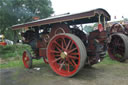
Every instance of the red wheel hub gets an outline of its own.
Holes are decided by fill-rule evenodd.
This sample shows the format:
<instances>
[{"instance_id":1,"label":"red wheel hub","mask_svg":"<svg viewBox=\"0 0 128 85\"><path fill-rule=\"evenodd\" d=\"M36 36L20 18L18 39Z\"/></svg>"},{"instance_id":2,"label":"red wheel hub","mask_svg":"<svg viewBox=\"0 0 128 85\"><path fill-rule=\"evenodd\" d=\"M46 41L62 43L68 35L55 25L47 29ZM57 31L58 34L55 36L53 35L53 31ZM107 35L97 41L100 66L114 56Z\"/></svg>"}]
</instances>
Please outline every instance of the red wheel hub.
<instances>
[{"instance_id":1,"label":"red wheel hub","mask_svg":"<svg viewBox=\"0 0 128 85\"><path fill-rule=\"evenodd\" d=\"M47 54L49 63L54 72L55 72L60 75L62 76L69 77L75 74L79 68L80 62L80 51L79 47L75 41L70 37L66 35L62 34L64 35L58 35L56 36L52 39L51 40L48 46Z\"/></svg>"}]
</instances>

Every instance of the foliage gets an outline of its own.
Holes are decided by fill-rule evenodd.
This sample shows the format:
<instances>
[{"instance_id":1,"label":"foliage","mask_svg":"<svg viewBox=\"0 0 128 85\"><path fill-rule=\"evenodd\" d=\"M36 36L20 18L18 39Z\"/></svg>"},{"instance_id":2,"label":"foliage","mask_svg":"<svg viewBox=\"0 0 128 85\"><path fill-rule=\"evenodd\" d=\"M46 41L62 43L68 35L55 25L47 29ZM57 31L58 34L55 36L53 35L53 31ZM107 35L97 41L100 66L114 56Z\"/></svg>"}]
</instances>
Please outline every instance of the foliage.
<instances>
[{"instance_id":1,"label":"foliage","mask_svg":"<svg viewBox=\"0 0 128 85\"><path fill-rule=\"evenodd\" d=\"M88 33L93 31L93 27L91 26L86 26L85 25L84 30Z\"/></svg>"},{"instance_id":2,"label":"foliage","mask_svg":"<svg viewBox=\"0 0 128 85\"><path fill-rule=\"evenodd\" d=\"M0 63L0 68L6 68L13 67L17 67L18 66L19 67L20 66L21 68L22 64L23 66L22 61L16 60L14 61L10 61L2 63Z\"/></svg>"},{"instance_id":3,"label":"foliage","mask_svg":"<svg viewBox=\"0 0 128 85\"><path fill-rule=\"evenodd\" d=\"M23 51L27 49L27 50L31 51L31 47L28 45L8 45L6 46L0 46L0 58L4 59L11 58L18 58L22 56Z\"/></svg>"},{"instance_id":4,"label":"foliage","mask_svg":"<svg viewBox=\"0 0 128 85\"><path fill-rule=\"evenodd\" d=\"M128 21L128 18L124 18L124 21Z\"/></svg>"},{"instance_id":5,"label":"foliage","mask_svg":"<svg viewBox=\"0 0 128 85\"><path fill-rule=\"evenodd\" d=\"M93 24L95 25L88 25L90 26L86 25L84 26L84 30L88 33L89 33L93 31L96 26L97 28L97 24Z\"/></svg>"},{"instance_id":6,"label":"foliage","mask_svg":"<svg viewBox=\"0 0 128 85\"><path fill-rule=\"evenodd\" d=\"M24 50L29 50L32 54L32 50L30 46L28 45L24 45L26 44L22 45L14 45L0 46L0 64L0 68L4 68L15 67L22 67L23 65L22 59L22 55ZM43 61L42 59L38 60L35 60L35 58L33 62L36 66L36 64L40 64L44 62ZM2 59L3 61L2 63L1 61Z\"/></svg>"},{"instance_id":7,"label":"foliage","mask_svg":"<svg viewBox=\"0 0 128 85\"><path fill-rule=\"evenodd\" d=\"M10 29L12 25L14 25L19 23L23 23L34 20L32 19L34 16L42 18L45 18L49 16L53 13L53 10L51 6L51 1L49 0L1 0L0 3L0 34L4 34L6 37L7 38L13 40L13 36L17 36L15 35L19 33L13 31Z\"/></svg>"}]
</instances>

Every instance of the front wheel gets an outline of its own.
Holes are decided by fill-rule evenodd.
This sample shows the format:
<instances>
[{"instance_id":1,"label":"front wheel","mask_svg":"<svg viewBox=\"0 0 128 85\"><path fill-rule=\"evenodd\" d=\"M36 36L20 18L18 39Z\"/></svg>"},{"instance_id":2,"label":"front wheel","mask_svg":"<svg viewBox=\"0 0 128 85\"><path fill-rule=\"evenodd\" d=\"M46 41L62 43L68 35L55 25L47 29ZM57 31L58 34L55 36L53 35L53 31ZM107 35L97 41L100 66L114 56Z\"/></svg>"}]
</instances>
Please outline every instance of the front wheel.
<instances>
[{"instance_id":1,"label":"front wheel","mask_svg":"<svg viewBox=\"0 0 128 85\"><path fill-rule=\"evenodd\" d=\"M23 52L23 56L22 57L23 63L25 68L31 68L32 66L32 58L31 53L27 50Z\"/></svg>"},{"instance_id":2,"label":"front wheel","mask_svg":"<svg viewBox=\"0 0 128 85\"><path fill-rule=\"evenodd\" d=\"M64 34L59 34L54 36L50 41L47 48L47 55L50 67L51 67L53 71L59 75L63 76L64 77L71 77L73 76L80 71L80 69L84 66L86 58L87 58L86 49L82 41L76 36L72 34L66 33Z\"/></svg>"}]
</instances>

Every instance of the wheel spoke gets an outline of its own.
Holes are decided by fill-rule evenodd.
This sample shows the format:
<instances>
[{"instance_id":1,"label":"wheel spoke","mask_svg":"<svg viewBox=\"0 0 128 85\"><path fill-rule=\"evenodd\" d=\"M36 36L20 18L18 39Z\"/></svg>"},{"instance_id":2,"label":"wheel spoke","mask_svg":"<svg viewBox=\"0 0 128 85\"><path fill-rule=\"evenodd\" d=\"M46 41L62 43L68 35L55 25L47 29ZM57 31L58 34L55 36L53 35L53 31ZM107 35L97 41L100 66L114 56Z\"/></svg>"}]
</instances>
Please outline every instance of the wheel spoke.
<instances>
[{"instance_id":1,"label":"wheel spoke","mask_svg":"<svg viewBox=\"0 0 128 85\"><path fill-rule=\"evenodd\" d=\"M124 51L124 49L120 48L118 48L119 52L122 51Z\"/></svg>"},{"instance_id":2,"label":"wheel spoke","mask_svg":"<svg viewBox=\"0 0 128 85\"><path fill-rule=\"evenodd\" d=\"M68 68L66 62L64 62L66 70L67 72Z\"/></svg>"},{"instance_id":3,"label":"wheel spoke","mask_svg":"<svg viewBox=\"0 0 128 85\"><path fill-rule=\"evenodd\" d=\"M75 69L75 66L73 64L69 59L70 58L66 58L69 64L73 66Z\"/></svg>"},{"instance_id":4,"label":"wheel spoke","mask_svg":"<svg viewBox=\"0 0 128 85\"><path fill-rule=\"evenodd\" d=\"M61 42L62 48L64 51L64 42L63 41Z\"/></svg>"},{"instance_id":5,"label":"wheel spoke","mask_svg":"<svg viewBox=\"0 0 128 85\"><path fill-rule=\"evenodd\" d=\"M61 57L57 58L53 61L51 62L54 63L61 59Z\"/></svg>"},{"instance_id":6,"label":"wheel spoke","mask_svg":"<svg viewBox=\"0 0 128 85\"><path fill-rule=\"evenodd\" d=\"M62 50L58 47L56 45L56 47L60 53Z\"/></svg>"},{"instance_id":7,"label":"wheel spoke","mask_svg":"<svg viewBox=\"0 0 128 85\"><path fill-rule=\"evenodd\" d=\"M77 53L71 53L68 55L80 55Z\"/></svg>"},{"instance_id":8,"label":"wheel spoke","mask_svg":"<svg viewBox=\"0 0 128 85\"><path fill-rule=\"evenodd\" d=\"M68 57L72 59L77 59L78 60L80 58L73 56L69 55Z\"/></svg>"},{"instance_id":9,"label":"wheel spoke","mask_svg":"<svg viewBox=\"0 0 128 85\"><path fill-rule=\"evenodd\" d=\"M73 49L68 51L68 53L70 53L76 50L77 50L77 48L73 48Z\"/></svg>"},{"instance_id":10,"label":"wheel spoke","mask_svg":"<svg viewBox=\"0 0 128 85\"><path fill-rule=\"evenodd\" d=\"M116 46L121 46L122 41L121 43L120 40L117 40L115 43L118 45Z\"/></svg>"},{"instance_id":11,"label":"wheel spoke","mask_svg":"<svg viewBox=\"0 0 128 85\"><path fill-rule=\"evenodd\" d=\"M63 47L58 43L59 42L54 41L55 44L61 48Z\"/></svg>"},{"instance_id":12,"label":"wheel spoke","mask_svg":"<svg viewBox=\"0 0 128 85\"><path fill-rule=\"evenodd\" d=\"M60 58L59 64L61 64L63 60L61 59Z\"/></svg>"},{"instance_id":13,"label":"wheel spoke","mask_svg":"<svg viewBox=\"0 0 128 85\"><path fill-rule=\"evenodd\" d=\"M73 43L72 41L71 44L69 48L70 49L72 49Z\"/></svg>"},{"instance_id":14,"label":"wheel spoke","mask_svg":"<svg viewBox=\"0 0 128 85\"><path fill-rule=\"evenodd\" d=\"M64 43L65 48L66 46L66 42L64 38L62 38Z\"/></svg>"},{"instance_id":15,"label":"wheel spoke","mask_svg":"<svg viewBox=\"0 0 128 85\"><path fill-rule=\"evenodd\" d=\"M75 66L77 66L76 62L72 59L71 60Z\"/></svg>"},{"instance_id":16,"label":"wheel spoke","mask_svg":"<svg viewBox=\"0 0 128 85\"><path fill-rule=\"evenodd\" d=\"M66 47L66 50L69 48L71 41L70 39Z\"/></svg>"},{"instance_id":17,"label":"wheel spoke","mask_svg":"<svg viewBox=\"0 0 128 85\"><path fill-rule=\"evenodd\" d=\"M59 72L61 70L63 66L65 61L64 60L62 64L60 64Z\"/></svg>"}]
</instances>

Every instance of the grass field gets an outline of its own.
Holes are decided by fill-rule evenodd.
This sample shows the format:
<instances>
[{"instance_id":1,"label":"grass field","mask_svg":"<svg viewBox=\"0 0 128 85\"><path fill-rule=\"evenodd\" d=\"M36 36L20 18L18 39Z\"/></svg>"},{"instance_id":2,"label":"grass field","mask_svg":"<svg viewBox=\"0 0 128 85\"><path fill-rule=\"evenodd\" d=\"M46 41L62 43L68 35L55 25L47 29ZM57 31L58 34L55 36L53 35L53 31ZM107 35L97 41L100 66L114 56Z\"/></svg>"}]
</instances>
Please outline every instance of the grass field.
<instances>
[{"instance_id":1,"label":"grass field","mask_svg":"<svg viewBox=\"0 0 128 85\"><path fill-rule=\"evenodd\" d=\"M27 49L27 50L31 50L31 48L27 45L12 45L8 46L4 46L6 47L1 46L0 49L0 68L4 68L15 67L22 67L23 65L22 59L22 55L23 51ZM98 64L119 64L121 63L110 59L108 55L108 53L105 57L105 59L101 62ZM33 62L34 65L43 63L43 59L37 60L34 59Z\"/></svg>"},{"instance_id":2,"label":"grass field","mask_svg":"<svg viewBox=\"0 0 128 85\"><path fill-rule=\"evenodd\" d=\"M0 63L0 68L4 68L17 67L23 67L23 64L22 59L18 59L20 60L11 60L7 61L9 60L6 61L5 59L4 63ZM112 60L108 57L106 57L103 61L98 64L106 64L110 65L115 64L119 64L121 63L113 60ZM44 59L36 60L34 58L33 63L34 65L44 63L43 60Z\"/></svg>"},{"instance_id":3,"label":"grass field","mask_svg":"<svg viewBox=\"0 0 128 85\"><path fill-rule=\"evenodd\" d=\"M5 68L18 67L23 67L23 63L22 60L12 60L8 61L4 61L6 62L0 64L0 68ZM37 63L37 65L45 62L43 62L43 59L42 59L38 60L33 60L33 65L36 65Z\"/></svg>"},{"instance_id":4,"label":"grass field","mask_svg":"<svg viewBox=\"0 0 128 85\"><path fill-rule=\"evenodd\" d=\"M31 47L30 46L25 44L25 45L18 44L16 45L10 45L4 46L0 46L0 58L4 59L13 58L19 58L22 54L25 49L26 51L26 49L31 51Z\"/></svg>"},{"instance_id":5,"label":"grass field","mask_svg":"<svg viewBox=\"0 0 128 85\"><path fill-rule=\"evenodd\" d=\"M25 45L17 44L19 45L14 45L0 46L0 68L14 67L18 66L22 66L22 54L25 49L26 51L26 49L31 51L31 50L30 46L26 45Z\"/></svg>"},{"instance_id":6,"label":"grass field","mask_svg":"<svg viewBox=\"0 0 128 85\"><path fill-rule=\"evenodd\" d=\"M28 49L28 47L24 46L11 46L12 48L12 50L5 50L9 47L4 47L4 50L2 50L2 52L5 51L8 52L8 55L4 54L6 55L5 58L3 53L3 57L0 56L1 61L0 64L0 85L128 85L128 63L122 63L115 61L111 60L107 54L104 60L101 62L92 66L91 68L83 68L78 74L71 78L66 78L58 75L54 73L50 66L44 63L43 64L43 59L37 60L34 59L33 62L33 67L32 69L28 69L24 68L24 66L22 62L22 52L26 49ZM36 69L40 68L39 69L39 70Z\"/></svg>"}]
</instances>

